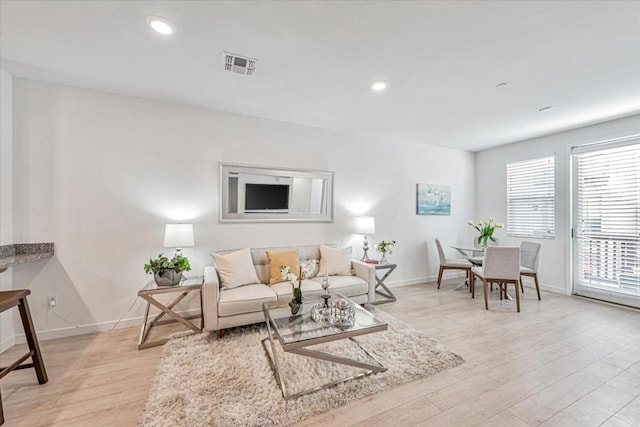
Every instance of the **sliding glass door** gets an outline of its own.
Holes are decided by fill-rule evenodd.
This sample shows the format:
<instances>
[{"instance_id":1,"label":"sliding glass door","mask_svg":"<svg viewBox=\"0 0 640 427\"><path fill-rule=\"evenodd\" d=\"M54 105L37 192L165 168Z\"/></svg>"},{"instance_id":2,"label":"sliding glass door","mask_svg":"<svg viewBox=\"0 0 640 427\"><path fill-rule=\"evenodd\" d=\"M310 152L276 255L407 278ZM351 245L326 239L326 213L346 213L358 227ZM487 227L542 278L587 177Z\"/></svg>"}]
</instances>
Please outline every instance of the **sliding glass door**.
<instances>
[{"instance_id":1,"label":"sliding glass door","mask_svg":"<svg viewBox=\"0 0 640 427\"><path fill-rule=\"evenodd\" d=\"M574 148L572 153L574 194L573 199L573 282L574 293L633 306L640 307L640 136L609 143Z\"/></svg>"}]
</instances>

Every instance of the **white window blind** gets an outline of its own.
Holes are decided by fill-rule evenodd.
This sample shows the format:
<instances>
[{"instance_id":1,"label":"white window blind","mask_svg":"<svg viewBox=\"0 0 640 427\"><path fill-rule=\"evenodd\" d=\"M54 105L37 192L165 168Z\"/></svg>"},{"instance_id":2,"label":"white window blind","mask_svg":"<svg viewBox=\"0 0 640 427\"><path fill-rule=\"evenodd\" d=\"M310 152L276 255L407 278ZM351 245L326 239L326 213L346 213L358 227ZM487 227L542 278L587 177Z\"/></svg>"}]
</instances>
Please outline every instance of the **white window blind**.
<instances>
[{"instance_id":1,"label":"white window blind","mask_svg":"<svg viewBox=\"0 0 640 427\"><path fill-rule=\"evenodd\" d=\"M575 266L576 286L635 296L640 296L640 142L634 144L583 152L574 152L574 163L576 168L575 221L575 247L576 253Z\"/></svg>"},{"instance_id":2,"label":"white window blind","mask_svg":"<svg viewBox=\"0 0 640 427\"><path fill-rule=\"evenodd\" d=\"M507 236L538 238L554 238L555 228L554 156L516 162L507 164Z\"/></svg>"}]
</instances>

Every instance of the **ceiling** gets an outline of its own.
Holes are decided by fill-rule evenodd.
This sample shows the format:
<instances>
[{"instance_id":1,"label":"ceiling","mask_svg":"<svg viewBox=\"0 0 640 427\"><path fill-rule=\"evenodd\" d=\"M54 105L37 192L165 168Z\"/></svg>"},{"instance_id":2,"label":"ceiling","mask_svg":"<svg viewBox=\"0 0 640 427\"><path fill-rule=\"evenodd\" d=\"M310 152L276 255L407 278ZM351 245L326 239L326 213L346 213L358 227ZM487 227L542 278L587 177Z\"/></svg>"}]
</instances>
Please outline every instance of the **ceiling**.
<instances>
[{"instance_id":1,"label":"ceiling","mask_svg":"<svg viewBox=\"0 0 640 427\"><path fill-rule=\"evenodd\" d=\"M301 2L125 1L0 1L0 55L2 67L14 76L196 106L312 126L340 130L393 141L407 141L475 151L640 112L640 2L565 2L469 1L447 2L361 1ZM248 77L222 71L222 50L257 58L256 75ZM153 33L146 22L147 15L165 16L177 29L170 38ZM378 93L369 89L372 82L379 79L388 81L388 89ZM540 114L539 108L554 106L552 110Z\"/></svg>"}]
</instances>

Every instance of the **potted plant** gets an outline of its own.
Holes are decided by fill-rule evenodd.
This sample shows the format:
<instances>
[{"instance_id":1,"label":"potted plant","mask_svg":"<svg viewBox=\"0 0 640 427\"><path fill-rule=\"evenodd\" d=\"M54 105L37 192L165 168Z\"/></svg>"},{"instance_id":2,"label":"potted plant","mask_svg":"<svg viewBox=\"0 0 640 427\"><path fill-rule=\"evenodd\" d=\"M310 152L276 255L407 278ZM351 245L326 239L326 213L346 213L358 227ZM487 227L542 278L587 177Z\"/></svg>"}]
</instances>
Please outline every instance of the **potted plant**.
<instances>
[{"instance_id":1,"label":"potted plant","mask_svg":"<svg viewBox=\"0 0 640 427\"><path fill-rule=\"evenodd\" d=\"M477 238L477 243L482 247L486 248L488 244L488 239L495 243L496 239L492 236L496 228L500 229L504 227L504 223L494 222L496 221L494 217L490 217L485 221L479 220L477 224L475 224L469 219L468 224L477 230L480 234Z\"/></svg>"},{"instance_id":2,"label":"potted plant","mask_svg":"<svg viewBox=\"0 0 640 427\"><path fill-rule=\"evenodd\" d=\"M150 259L148 263L144 265L144 269L147 274L154 274L155 283L159 286L174 286L179 284L182 278L182 272L191 270L190 264L188 259L180 255L176 255L171 259L169 259L161 253L160 253L156 259Z\"/></svg>"},{"instance_id":3,"label":"potted plant","mask_svg":"<svg viewBox=\"0 0 640 427\"><path fill-rule=\"evenodd\" d=\"M386 255L392 253L392 249L396 242L395 240L385 241L383 240L375 246L376 250L382 254L382 256L379 262L381 264L387 264L388 262L386 258Z\"/></svg>"}]
</instances>

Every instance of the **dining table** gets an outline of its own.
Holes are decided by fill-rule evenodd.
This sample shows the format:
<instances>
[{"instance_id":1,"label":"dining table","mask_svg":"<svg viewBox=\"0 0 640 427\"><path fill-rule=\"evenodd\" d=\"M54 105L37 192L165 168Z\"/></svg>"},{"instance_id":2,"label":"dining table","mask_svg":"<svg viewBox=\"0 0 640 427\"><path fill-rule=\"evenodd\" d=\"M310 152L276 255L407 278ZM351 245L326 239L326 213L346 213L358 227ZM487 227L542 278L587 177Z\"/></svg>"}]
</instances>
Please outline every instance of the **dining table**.
<instances>
[{"instance_id":1,"label":"dining table","mask_svg":"<svg viewBox=\"0 0 640 427\"><path fill-rule=\"evenodd\" d=\"M475 266L481 266L483 263L485 248L481 247L476 247L470 248L468 247L451 245L450 248L454 249L464 257L468 261ZM482 253L481 256L476 255L476 253Z\"/></svg>"},{"instance_id":2,"label":"dining table","mask_svg":"<svg viewBox=\"0 0 640 427\"><path fill-rule=\"evenodd\" d=\"M475 247L471 248L463 246L450 245L451 248L456 250L459 253L475 267L483 265L484 255L486 248L482 247ZM470 284L466 281L454 288L457 289ZM509 300L514 300L508 293L505 293L505 297ZM474 255L477 253L482 253L481 256ZM493 284L490 284L492 291L493 289Z\"/></svg>"}]
</instances>

